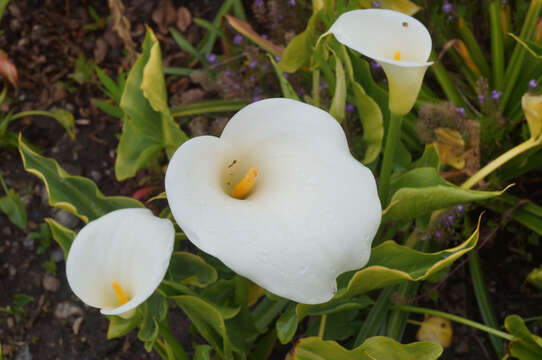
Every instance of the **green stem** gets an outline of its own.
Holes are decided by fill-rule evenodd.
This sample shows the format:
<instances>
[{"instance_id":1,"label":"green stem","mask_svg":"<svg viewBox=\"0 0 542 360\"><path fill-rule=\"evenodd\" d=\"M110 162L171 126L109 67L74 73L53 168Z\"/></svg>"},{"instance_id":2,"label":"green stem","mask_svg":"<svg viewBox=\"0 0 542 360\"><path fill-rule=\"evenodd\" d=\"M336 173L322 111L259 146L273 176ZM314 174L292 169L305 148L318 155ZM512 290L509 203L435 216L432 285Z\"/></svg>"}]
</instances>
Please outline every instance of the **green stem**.
<instances>
[{"instance_id":1,"label":"green stem","mask_svg":"<svg viewBox=\"0 0 542 360\"><path fill-rule=\"evenodd\" d=\"M474 253L469 261L469 267L478 305L484 323L493 328L498 327L493 308L490 302L485 283L480 263L478 254ZM489 333L489 339L499 359L504 356L504 345L501 339Z\"/></svg>"},{"instance_id":2,"label":"green stem","mask_svg":"<svg viewBox=\"0 0 542 360\"><path fill-rule=\"evenodd\" d=\"M318 334L318 338L323 339L324 333L325 333L325 329L327 318L327 314L323 314L321 317L319 329Z\"/></svg>"},{"instance_id":3,"label":"green stem","mask_svg":"<svg viewBox=\"0 0 542 360\"><path fill-rule=\"evenodd\" d=\"M380 176L380 197L384 206L386 206L388 202L389 190L391 175L393 168L394 161L397 145L398 147L401 133L402 116L396 114L390 113L390 118L388 126L388 131L386 136L386 140Z\"/></svg>"},{"instance_id":4,"label":"green stem","mask_svg":"<svg viewBox=\"0 0 542 360\"><path fill-rule=\"evenodd\" d=\"M524 152L536 146L540 145L540 141L531 138L526 141L520 144L506 152L502 154L496 159L492 161L480 170L461 185L461 188L466 189L470 189L480 181L482 180L488 175L510 160Z\"/></svg>"},{"instance_id":5,"label":"green stem","mask_svg":"<svg viewBox=\"0 0 542 360\"><path fill-rule=\"evenodd\" d=\"M30 110L32 111L27 111L18 113L14 115L11 119L12 120L28 116L46 116L50 117L53 116L50 112L46 111L36 110Z\"/></svg>"},{"instance_id":6,"label":"green stem","mask_svg":"<svg viewBox=\"0 0 542 360\"><path fill-rule=\"evenodd\" d=\"M8 188L6 184L2 175L1 173L0 176L0 182L3 189L7 196L8 192Z\"/></svg>"},{"instance_id":7,"label":"green stem","mask_svg":"<svg viewBox=\"0 0 542 360\"><path fill-rule=\"evenodd\" d=\"M321 106L320 105L320 71L319 69L315 69L314 71L313 69L312 84L312 95L313 105L317 107Z\"/></svg>"},{"instance_id":8,"label":"green stem","mask_svg":"<svg viewBox=\"0 0 542 360\"><path fill-rule=\"evenodd\" d=\"M360 345L368 338L377 334L385 320L388 313L391 297L395 290L395 286L390 286L383 289L380 294L375 304L371 309L360 330L355 340L354 348Z\"/></svg>"},{"instance_id":9,"label":"green stem","mask_svg":"<svg viewBox=\"0 0 542 360\"><path fill-rule=\"evenodd\" d=\"M159 335L170 348L175 356L175 359L180 360L189 360L189 359L181 344L178 341L169 328L161 324L159 326Z\"/></svg>"},{"instance_id":10,"label":"green stem","mask_svg":"<svg viewBox=\"0 0 542 360\"><path fill-rule=\"evenodd\" d=\"M514 336L510 334L493 328L473 321L467 319L460 316L455 315L431 309L418 307L403 305L397 305L392 307L392 308L410 312L430 315L445 318L458 323L469 326L476 329L489 333L510 341L514 339Z\"/></svg>"}]
</instances>

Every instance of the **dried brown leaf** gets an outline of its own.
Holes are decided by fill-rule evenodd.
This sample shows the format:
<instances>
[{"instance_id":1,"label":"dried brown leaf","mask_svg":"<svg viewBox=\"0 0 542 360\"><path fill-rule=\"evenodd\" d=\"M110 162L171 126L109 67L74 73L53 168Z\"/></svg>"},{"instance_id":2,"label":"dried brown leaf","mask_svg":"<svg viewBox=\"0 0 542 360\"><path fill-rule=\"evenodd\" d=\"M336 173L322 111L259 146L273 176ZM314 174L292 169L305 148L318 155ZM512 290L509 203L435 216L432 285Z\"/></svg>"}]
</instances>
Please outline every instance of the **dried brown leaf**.
<instances>
[{"instance_id":1,"label":"dried brown leaf","mask_svg":"<svg viewBox=\"0 0 542 360\"><path fill-rule=\"evenodd\" d=\"M181 6L177 11L177 20L176 25L178 29L182 32L186 31L191 24L192 22L192 16L187 7Z\"/></svg>"}]
</instances>

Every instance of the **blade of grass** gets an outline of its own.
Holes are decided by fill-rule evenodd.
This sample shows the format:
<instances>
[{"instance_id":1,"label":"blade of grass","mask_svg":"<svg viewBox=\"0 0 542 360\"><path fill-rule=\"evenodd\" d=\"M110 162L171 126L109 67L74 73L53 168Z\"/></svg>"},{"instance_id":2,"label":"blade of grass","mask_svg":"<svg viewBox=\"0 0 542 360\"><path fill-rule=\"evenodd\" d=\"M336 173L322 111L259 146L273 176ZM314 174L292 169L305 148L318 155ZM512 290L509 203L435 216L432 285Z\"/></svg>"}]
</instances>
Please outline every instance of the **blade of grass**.
<instances>
[{"instance_id":1,"label":"blade of grass","mask_svg":"<svg viewBox=\"0 0 542 360\"><path fill-rule=\"evenodd\" d=\"M233 5L233 10L235 17L236 17L246 22L247 20L246 15L242 1L243 0L236 0Z\"/></svg>"},{"instance_id":2,"label":"blade of grass","mask_svg":"<svg viewBox=\"0 0 542 360\"><path fill-rule=\"evenodd\" d=\"M178 117L198 114L220 112L236 111L247 105L247 102L243 100L211 100L207 101L204 101L182 106L176 107L171 109L172 115L174 117Z\"/></svg>"},{"instance_id":3,"label":"blade of grass","mask_svg":"<svg viewBox=\"0 0 542 360\"><path fill-rule=\"evenodd\" d=\"M436 60L434 64L430 68L435 76L443 91L448 100L456 106L465 107L466 109L466 104L460 94L457 90L446 70L440 61ZM434 61L436 58L434 52L431 57Z\"/></svg>"},{"instance_id":4,"label":"blade of grass","mask_svg":"<svg viewBox=\"0 0 542 360\"><path fill-rule=\"evenodd\" d=\"M499 111L503 112L514 89L518 77L523 68L523 64L526 53L527 53L523 46L518 43L517 42L505 73L504 80L506 84L506 88L504 89L504 93L499 104ZM525 21L520 34L520 38L523 40L529 39L532 34L542 7L542 0L533 0L530 5L525 18Z\"/></svg>"},{"instance_id":5,"label":"blade of grass","mask_svg":"<svg viewBox=\"0 0 542 360\"><path fill-rule=\"evenodd\" d=\"M169 75L174 75L189 76L195 71L194 69L177 67L170 67L168 68L164 68L164 74Z\"/></svg>"},{"instance_id":6,"label":"blade of grass","mask_svg":"<svg viewBox=\"0 0 542 360\"><path fill-rule=\"evenodd\" d=\"M490 2L489 9L490 21L491 43L492 69L492 79L493 87L498 90L502 90L504 85L504 50L502 28L500 17L500 0L494 0Z\"/></svg>"},{"instance_id":7,"label":"blade of grass","mask_svg":"<svg viewBox=\"0 0 542 360\"><path fill-rule=\"evenodd\" d=\"M391 297L397 287L392 286L384 289L380 294L375 304L371 309L360 330L355 340L353 348L355 348L362 344L369 337L377 335L379 331L386 319L391 302Z\"/></svg>"},{"instance_id":8,"label":"blade of grass","mask_svg":"<svg viewBox=\"0 0 542 360\"><path fill-rule=\"evenodd\" d=\"M175 41L179 46L181 49L187 52L194 57L204 64L206 64L206 61L204 57L199 51L195 49L189 41L175 29L171 27L170 26L169 31Z\"/></svg>"},{"instance_id":9,"label":"blade of grass","mask_svg":"<svg viewBox=\"0 0 542 360\"><path fill-rule=\"evenodd\" d=\"M469 261L469 267L473 285L479 309L485 324L493 328L499 328L499 324L496 319L493 308L490 302L479 260L479 255L475 252ZM491 343L499 359L501 359L504 355L504 344L501 338L493 334L488 334Z\"/></svg>"},{"instance_id":10,"label":"blade of grass","mask_svg":"<svg viewBox=\"0 0 542 360\"><path fill-rule=\"evenodd\" d=\"M462 17L460 17L458 23L458 31L461 37L468 49L471 55L473 60L480 70L481 72L486 78L490 76L490 68L488 63L477 41L472 32Z\"/></svg>"}]
</instances>

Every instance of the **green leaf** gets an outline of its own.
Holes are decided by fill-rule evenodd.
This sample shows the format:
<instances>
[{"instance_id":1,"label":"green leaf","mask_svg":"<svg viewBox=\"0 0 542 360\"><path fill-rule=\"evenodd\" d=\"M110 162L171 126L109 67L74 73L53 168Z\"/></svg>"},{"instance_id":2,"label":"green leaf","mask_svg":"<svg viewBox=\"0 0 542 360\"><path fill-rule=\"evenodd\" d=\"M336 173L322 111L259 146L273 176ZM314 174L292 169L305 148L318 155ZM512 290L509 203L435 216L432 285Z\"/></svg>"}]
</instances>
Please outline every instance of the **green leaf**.
<instances>
[{"instance_id":1,"label":"green leaf","mask_svg":"<svg viewBox=\"0 0 542 360\"><path fill-rule=\"evenodd\" d=\"M367 147L363 161L364 164L368 164L374 161L381 152L382 144L384 135L383 116L379 106L370 96L368 96L362 86L354 80L350 83L353 91L355 104L363 129L363 140Z\"/></svg>"},{"instance_id":2,"label":"green leaf","mask_svg":"<svg viewBox=\"0 0 542 360\"><path fill-rule=\"evenodd\" d=\"M25 208L18 194L12 189L7 189L7 195L0 197L0 210L7 215L10 221L18 227L23 230L26 228L27 220L27 213Z\"/></svg>"},{"instance_id":3,"label":"green leaf","mask_svg":"<svg viewBox=\"0 0 542 360\"><path fill-rule=\"evenodd\" d=\"M112 116L121 119L123 118L124 114L122 110L119 106L110 104L104 101L97 99L93 98L92 101L99 109Z\"/></svg>"},{"instance_id":4,"label":"green leaf","mask_svg":"<svg viewBox=\"0 0 542 360\"><path fill-rule=\"evenodd\" d=\"M211 360L211 353L212 349L213 348L208 345L200 345L196 346L194 355L193 360Z\"/></svg>"},{"instance_id":5,"label":"green leaf","mask_svg":"<svg viewBox=\"0 0 542 360\"><path fill-rule=\"evenodd\" d=\"M520 316L516 315L511 315L505 318L505 327L509 333L510 333L516 337L511 340L508 348L511 355L521 360L534 360L542 358L542 338L531 333Z\"/></svg>"},{"instance_id":6,"label":"green leaf","mask_svg":"<svg viewBox=\"0 0 542 360\"><path fill-rule=\"evenodd\" d=\"M156 292L141 306L142 318L140 325L140 329L138 333L138 336L141 341L145 342L145 347L147 351L150 351L155 341L158 336L160 327L159 322L163 321L167 317L168 307L168 302L166 298L158 292Z\"/></svg>"},{"instance_id":7,"label":"green leaf","mask_svg":"<svg viewBox=\"0 0 542 360\"><path fill-rule=\"evenodd\" d=\"M340 124L344 119L345 115L346 97L346 78L343 65L339 57L335 55L335 60L336 64L335 73L336 82L335 83L335 89L330 108L329 112Z\"/></svg>"},{"instance_id":8,"label":"green leaf","mask_svg":"<svg viewBox=\"0 0 542 360\"><path fill-rule=\"evenodd\" d=\"M190 319L198 331L217 352L222 358L232 359L232 346L227 333L225 324L222 315L215 307L198 297L185 295L173 297L177 304L185 313Z\"/></svg>"},{"instance_id":9,"label":"green leaf","mask_svg":"<svg viewBox=\"0 0 542 360\"><path fill-rule=\"evenodd\" d=\"M59 245L63 249L66 259L69 252L69 250L74 239L75 239L76 233L70 229L67 228L57 222L51 218L45 218L44 221L48 224L51 235L53 238Z\"/></svg>"},{"instance_id":10,"label":"green leaf","mask_svg":"<svg viewBox=\"0 0 542 360\"><path fill-rule=\"evenodd\" d=\"M64 127L69 136L73 140L75 140L75 125L74 118L72 113L66 110L59 108L54 108L51 112L51 116Z\"/></svg>"},{"instance_id":11,"label":"green leaf","mask_svg":"<svg viewBox=\"0 0 542 360\"><path fill-rule=\"evenodd\" d=\"M419 168L430 167L434 168L438 171L440 167L440 159L438 153L434 144L427 144L421 157L413 163L413 168Z\"/></svg>"},{"instance_id":12,"label":"green leaf","mask_svg":"<svg viewBox=\"0 0 542 360\"><path fill-rule=\"evenodd\" d=\"M532 285L536 287L541 290L542 290L542 266L539 267L532 270L531 271L528 275L526 280Z\"/></svg>"},{"instance_id":13,"label":"green leaf","mask_svg":"<svg viewBox=\"0 0 542 360\"><path fill-rule=\"evenodd\" d=\"M343 298L347 298L366 293L373 290L408 281L421 281L452 265L454 261L474 248L478 242L480 218L476 230L466 241L456 247L433 253L425 253L398 244L391 240L387 241L372 249L370 258L366 267L356 272L343 274L339 279L339 289L335 297L331 302L335 302Z\"/></svg>"},{"instance_id":14,"label":"green leaf","mask_svg":"<svg viewBox=\"0 0 542 360\"><path fill-rule=\"evenodd\" d=\"M141 203L134 199L120 196L115 196L107 197L102 194L94 182L89 179L78 176L72 176L62 169L55 160L40 155L35 152L19 138L19 149L25 170L37 176L43 181L48 193L49 201L50 205L67 211L77 216L86 222L96 219L105 214L114 210L125 208L135 208L144 207Z\"/></svg>"},{"instance_id":15,"label":"green leaf","mask_svg":"<svg viewBox=\"0 0 542 360\"><path fill-rule=\"evenodd\" d=\"M293 73L309 62L310 59L313 52L313 45L316 41L316 36L317 26L320 20L319 14L321 9L317 8L313 3L313 12L308 22L306 29L301 33L297 35L289 42L280 59L278 66L281 70L289 73Z\"/></svg>"},{"instance_id":16,"label":"green leaf","mask_svg":"<svg viewBox=\"0 0 542 360\"><path fill-rule=\"evenodd\" d=\"M297 94L291 85L288 81L284 76L281 70L273 58L269 53L268 55L269 59L275 71L278 78L281 89L284 97L296 100L300 100Z\"/></svg>"},{"instance_id":17,"label":"green leaf","mask_svg":"<svg viewBox=\"0 0 542 360\"><path fill-rule=\"evenodd\" d=\"M433 167L424 167L411 170L394 180L391 185L393 195L390 203L393 204L387 213L384 221L393 220L410 220L429 213L435 210L446 208L454 205L493 198L500 195L506 191L508 187L500 191L479 191L462 189L446 181L440 177L437 170Z\"/></svg>"},{"instance_id":18,"label":"green leaf","mask_svg":"<svg viewBox=\"0 0 542 360\"><path fill-rule=\"evenodd\" d=\"M408 0L381 0L380 3L380 8L393 10L401 12L411 16L422 9L418 5ZM357 0L360 6L368 8L372 8L373 0Z\"/></svg>"},{"instance_id":19,"label":"green leaf","mask_svg":"<svg viewBox=\"0 0 542 360\"><path fill-rule=\"evenodd\" d=\"M438 359L443 350L439 345L429 342L418 342L404 345L390 338L379 336L367 339L361 346L349 351L334 341L325 341L316 337L305 338L298 342L294 350L293 358L297 360L386 360L390 359L397 360L431 360Z\"/></svg>"},{"instance_id":20,"label":"green leaf","mask_svg":"<svg viewBox=\"0 0 542 360\"><path fill-rule=\"evenodd\" d=\"M199 287L204 287L216 281L218 276L216 270L210 265L206 263L203 259L196 255L186 252L176 252L171 256L169 271L173 280L187 285L191 285Z\"/></svg>"},{"instance_id":21,"label":"green leaf","mask_svg":"<svg viewBox=\"0 0 542 360\"><path fill-rule=\"evenodd\" d=\"M542 47L535 43L535 42L528 40L523 40L515 34L509 33L508 35L512 37L515 40L523 47L534 57L538 60L542 59Z\"/></svg>"},{"instance_id":22,"label":"green leaf","mask_svg":"<svg viewBox=\"0 0 542 360\"><path fill-rule=\"evenodd\" d=\"M118 180L124 180L135 175L138 170L146 166L164 148L170 158L174 151L188 138L173 119L167 103L167 97L161 59L159 43L149 27L143 46L143 52L130 71L127 78L120 104L125 116L122 133L117 150L118 154L115 165L115 173Z\"/></svg>"},{"instance_id":23,"label":"green leaf","mask_svg":"<svg viewBox=\"0 0 542 360\"><path fill-rule=\"evenodd\" d=\"M124 319L120 317L116 316L106 316L109 320L109 324L107 334L107 339L109 340L115 338L121 337L125 335L131 331L138 325L141 320L141 318L137 312L136 314L128 319Z\"/></svg>"},{"instance_id":24,"label":"green leaf","mask_svg":"<svg viewBox=\"0 0 542 360\"><path fill-rule=\"evenodd\" d=\"M373 304L373 302L368 296L363 296L353 299L347 298L316 305L298 304L291 303L277 321L276 326L277 335L281 343L285 344L291 341L297 329L298 324L307 316L327 315L336 313L347 310L352 311L362 309Z\"/></svg>"},{"instance_id":25,"label":"green leaf","mask_svg":"<svg viewBox=\"0 0 542 360\"><path fill-rule=\"evenodd\" d=\"M208 100L177 107L171 109L172 115L173 117L177 117L194 115L198 115L206 113L217 113L224 112L237 111L247 105L247 102L244 100Z\"/></svg>"},{"instance_id":26,"label":"green leaf","mask_svg":"<svg viewBox=\"0 0 542 360\"><path fill-rule=\"evenodd\" d=\"M180 48L193 56L198 59L201 63L205 64L206 62L204 56L195 49L189 41L174 28L170 26L169 30L174 40Z\"/></svg>"}]
</instances>

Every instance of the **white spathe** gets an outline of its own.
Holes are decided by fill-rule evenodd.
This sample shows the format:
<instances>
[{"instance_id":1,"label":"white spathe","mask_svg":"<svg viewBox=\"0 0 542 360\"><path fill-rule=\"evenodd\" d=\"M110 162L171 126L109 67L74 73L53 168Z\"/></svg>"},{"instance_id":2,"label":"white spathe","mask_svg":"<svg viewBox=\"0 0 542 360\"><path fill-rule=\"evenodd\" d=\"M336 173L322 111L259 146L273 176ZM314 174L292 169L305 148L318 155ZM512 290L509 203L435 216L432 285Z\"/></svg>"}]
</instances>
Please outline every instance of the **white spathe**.
<instances>
[{"instance_id":1,"label":"white spathe","mask_svg":"<svg viewBox=\"0 0 542 360\"><path fill-rule=\"evenodd\" d=\"M89 223L81 229L71 245L66 263L66 270L68 282L73 292L87 305L101 309L101 314L128 317L132 315L136 307L152 295L166 274L173 249L175 233L173 225L169 220L155 217L149 209L135 208L113 211ZM121 306L112 285L116 281L122 288L130 300Z\"/></svg>"},{"instance_id":2,"label":"white spathe","mask_svg":"<svg viewBox=\"0 0 542 360\"><path fill-rule=\"evenodd\" d=\"M378 62L383 68L388 79L389 89L389 103L390 111L399 115L403 115L409 112L417 99L427 67L434 63L427 61L431 53L432 41L429 33L425 26L415 18L396 11L380 9L366 9L346 12L337 19L328 32L333 34L339 42ZM400 55L400 60L394 60L397 51Z\"/></svg>"},{"instance_id":3,"label":"white spathe","mask_svg":"<svg viewBox=\"0 0 542 360\"><path fill-rule=\"evenodd\" d=\"M172 158L166 173L165 184L167 197L173 215L190 240L202 250L218 258L236 272L246 277L275 294L301 303L314 304L329 301L336 292L336 277L343 272L360 268L368 262L372 242L381 221L381 208L374 177L368 169L351 156L343 129L330 114L316 107L291 99L275 98L255 102L242 109L229 121L220 137L204 136L193 138L181 145ZM258 174L254 188L244 200L230 197L231 189L250 168L258 168Z\"/></svg>"}]
</instances>

